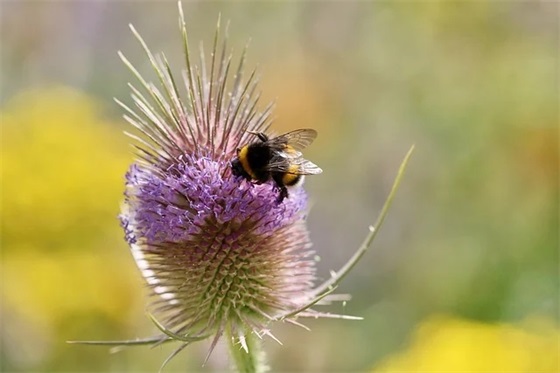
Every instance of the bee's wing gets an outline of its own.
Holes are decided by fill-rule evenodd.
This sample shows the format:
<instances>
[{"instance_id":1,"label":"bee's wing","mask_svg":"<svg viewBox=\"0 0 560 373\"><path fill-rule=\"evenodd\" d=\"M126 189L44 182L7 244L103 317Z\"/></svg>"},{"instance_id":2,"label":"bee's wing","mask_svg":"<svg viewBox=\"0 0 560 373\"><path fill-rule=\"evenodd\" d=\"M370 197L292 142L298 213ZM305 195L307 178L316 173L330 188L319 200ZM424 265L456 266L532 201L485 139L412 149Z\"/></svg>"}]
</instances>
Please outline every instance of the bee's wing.
<instances>
[{"instance_id":1,"label":"bee's wing","mask_svg":"<svg viewBox=\"0 0 560 373\"><path fill-rule=\"evenodd\" d=\"M307 160L300 157L296 159L291 160L281 159L274 159L267 165L266 170L272 172L284 172L292 174L301 175L309 175L318 174L322 173L322 169L313 163ZM294 172L292 165L299 165L298 169Z\"/></svg>"},{"instance_id":2,"label":"bee's wing","mask_svg":"<svg viewBox=\"0 0 560 373\"><path fill-rule=\"evenodd\" d=\"M313 175L322 173L322 169L313 163L307 160L303 159L301 159L301 163L299 163L299 170L297 174L304 175Z\"/></svg>"},{"instance_id":3,"label":"bee's wing","mask_svg":"<svg viewBox=\"0 0 560 373\"><path fill-rule=\"evenodd\" d=\"M276 150L275 154L280 157L287 159L291 162L294 159L301 158L303 154L299 151L295 150L292 148L287 148L285 147L281 150Z\"/></svg>"},{"instance_id":4,"label":"bee's wing","mask_svg":"<svg viewBox=\"0 0 560 373\"><path fill-rule=\"evenodd\" d=\"M308 146L314 141L317 136L317 132L313 129L298 129L300 130L295 130L287 133L282 136L287 140L287 145L292 146L295 150L300 151L304 149Z\"/></svg>"},{"instance_id":5,"label":"bee's wing","mask_svg":"<svg viewBox=\"0 0 560 373\"><path fill-rule=\"evenodd\" d=\"M284 134L274 138L269 141L273 144L277 144L285 146L287 145L292 147L296 151L300 154L299 152L304 149L313 142L317 135L317 131L310 129L299 129Z\"/></svg>"}]
</instances>

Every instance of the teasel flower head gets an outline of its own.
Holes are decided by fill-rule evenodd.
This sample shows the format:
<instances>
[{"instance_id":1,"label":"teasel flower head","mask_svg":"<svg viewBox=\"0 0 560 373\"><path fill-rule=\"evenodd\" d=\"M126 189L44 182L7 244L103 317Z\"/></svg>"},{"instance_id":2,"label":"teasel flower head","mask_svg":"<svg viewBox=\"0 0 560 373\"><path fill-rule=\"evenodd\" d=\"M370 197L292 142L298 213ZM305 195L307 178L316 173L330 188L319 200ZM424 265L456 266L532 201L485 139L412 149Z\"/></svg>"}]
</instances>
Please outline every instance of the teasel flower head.
<instances>
[{"instance_id":1,"label":"teasel flower head","mask_svg":"<svg viewBox=\"0 0 560 373\"><path fill-rule=\"evenodd\" d=\"M223 333L236 340L243 349L248 350L247 335L272 336L268 327L272 321L283 320L298 324L295 320L298 316L336 316L310 309L311 304L319 301L313 289L316 269L314 255L306 226L307 196L302 188L291 189L288 198L278 204L278 190L270 183L256 185L232 174L231 162L236 156L236 148L255 140L254 132L268 132L272 104L259 111L256 73L243 76L245 52L235 67L227 47L227 39L220 43L219 23L209 58L201 51L199 68L191 59L184 19L179 5L186 66L181 82L174 77L164 55L153 55L137 32L132 29L144 48L159 80L159 86L145 80L125 57L120 56L140 82L141 90L132 85L133 109L117 100L126 112L125 119L140 132L140 137L132 133L137 151L137 159L127 172L125 198L120 218L134 258L150 289L154 301L149 310L168 338L181 340L186 344L199 339L213 338L212 348ZM180 84L184 84L185 98L180 93Z\"/></svg>"},{"instance_id":2,"label":"teasel flower head","mask_svg":"<svg viewBox=\"0 0 560 373\"><path fill-rule=\"evenodd\" d=\"M296 319L306 317L358 318L318 311L316 307L347 297L334 295L333 290L364 253L377 231L372 228L367 240L343 268L322 284L315 286L315 256L306 226L307 196L302 187L289 190L289 197L278 203L278 191L270 182L257 185L232 174L231 161L237 156L237 148L255 140L253 132L269 132L272 104L260 111L256 72L244 76L245 52L235 64L227 45L227 36L222 38L219 20L210 55L201 50L199 65L192 60L182 8L179 2L179 24L183 41L185 68L177 79L163 54L154 55L133 27L132 31L141 43L155 72L158 84L147 81L121 53L121 58L139 81L139 88L131 84L133 106L116 101L125 111L125 119L137 130L131 134L138 156L126 175L125 198L120 218L132 254L153 298L149 310L153 321L162 332L161 336L131 341L99 342L90 341L77 343L126 345L141 344L158 344L179 340L180 345L166 362L190 343L205 339L212 340L209 354L222 336L226 335L234 362L240 371L264 371L264 365L258 351L258 340L266 335L276 340L270 331L270 325L278 320L306 327Z\"/></svg>"}]
</instances>

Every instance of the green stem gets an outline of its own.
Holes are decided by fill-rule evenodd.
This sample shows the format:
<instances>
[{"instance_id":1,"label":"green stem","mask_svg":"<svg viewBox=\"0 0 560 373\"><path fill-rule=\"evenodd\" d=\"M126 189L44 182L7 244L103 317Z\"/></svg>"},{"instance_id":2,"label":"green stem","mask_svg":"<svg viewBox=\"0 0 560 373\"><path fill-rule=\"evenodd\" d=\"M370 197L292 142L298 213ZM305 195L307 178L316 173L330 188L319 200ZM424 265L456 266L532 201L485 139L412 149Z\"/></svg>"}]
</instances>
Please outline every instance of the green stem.
<instances>
[{"instance_id":1,"label":"green stem","mask_svg":"<svg viewBox=\"0 0 560 373\"><path fill-rule=\"evenodd\" d=\"M235 370L239 373L263 373L268 370L265 361L264 351L262 349L262 340L254 333L247 330L244 336L245 341L244 344L240 342L238 335L233 336L229 331L226 336L229 348L232 364Z\"/></svg>"},{"instance_id":2,"label":"green stem","mask_svg":"<svg viewBox=\"0 0 560 373\"><path fill-rule=\"evenodd\" d=\"M319 295L323 294L330 289L337 286L341 281L351 270L355 266L371 245L379 231L386 217L402 178L411 156L414 149L414 145L412 145L401 164L391 190L375 223L375 224L369 227L370 232L369 233L362 244L350 259L335 275L314 290L314 295Z\"/></svg>"}]
</instances>

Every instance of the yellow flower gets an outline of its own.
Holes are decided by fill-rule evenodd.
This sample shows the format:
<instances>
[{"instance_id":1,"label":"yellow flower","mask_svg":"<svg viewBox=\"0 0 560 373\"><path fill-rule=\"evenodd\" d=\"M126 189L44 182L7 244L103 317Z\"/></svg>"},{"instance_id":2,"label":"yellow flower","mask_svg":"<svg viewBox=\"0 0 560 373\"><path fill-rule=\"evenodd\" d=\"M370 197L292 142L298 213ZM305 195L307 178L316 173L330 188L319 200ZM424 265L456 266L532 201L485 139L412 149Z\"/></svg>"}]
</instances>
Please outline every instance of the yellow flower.
<instances>
[{"instance_id":1,"label":"yellow flower","mask_svg":"<svg viewBox=\"0 0 560 373\"><path fill-rule=\"evenodd\" d=\"M531 318L519 325L501 324L490 324L447 317L434 317L421 324L414 334L407 350L389 357L374 368L373 372L536 372L558 372L560 368L559 363L560 331L552 321L542 318Z\"/></svg>"},{"instance_id":2,"label":"yellow flower","mask_svg":"<svg viewBox=\"0 0 560 373\"><path fill-rule=\"evenodd\" d=\"M0 270L4 285L1 289L3 327L0 336L6 342L3 363L11 370L51 370L42 365L62 352L61 341L75 337L77 330L92 325L75 321L77 315L102 315L93 326L98 332L112 333L116 324L126 326L132 308L137 311L141 306L131 289L138 287L127 249L123 243L117 217L122 195L123 174L132 157L126 145L126 138L116 124L102 119L98 109L90 97L68 88L57 87L22 93L8 101L2 109L2 138L0 175L3 196L0 208L2 261Z\"/></svg>"},{"instance_id":3,"label":"yellow flower","mask_svg":"<svg viewBox=\"0 0 560 373\"><path fill-rule=\"evenodd\" d=\"M58 250L63 246L71 247L101 238L100 233L110 228L118 232L117 216L119 203L122 198L122 176L131 158L126 145L125 138L115 124L101 120L93 100L68 88L59 87L23 93L9 101L2 111L2 166L0 170L3 194L1 210L3 239L3 249L10 250L23 244L37 248L54 247Z\"/></svg>"}]
</instances>

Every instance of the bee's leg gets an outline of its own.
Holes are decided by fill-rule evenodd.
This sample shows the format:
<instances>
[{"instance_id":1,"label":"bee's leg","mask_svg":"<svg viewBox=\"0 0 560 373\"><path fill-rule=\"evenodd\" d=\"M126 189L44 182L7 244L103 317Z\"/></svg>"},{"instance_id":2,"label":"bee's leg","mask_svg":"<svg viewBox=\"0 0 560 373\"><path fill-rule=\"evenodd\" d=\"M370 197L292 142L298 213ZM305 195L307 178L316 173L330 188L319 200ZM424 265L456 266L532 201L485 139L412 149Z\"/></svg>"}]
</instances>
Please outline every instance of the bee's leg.
<instances>
[{"instance_id":1,"label":"bee's leg","mask_svg":"<svg viewBox=\"0 0 560 373\"><path fill-rule=\"evenodd\" d=\"M279 190L280 192L277 201L278 204L282 203L284 199L288 197L288 191L282 180L283 176L283 174L278 172L273 174L272 177L276 184L276 186Z\"/></svg>"},{"instance_id":2,"label":"bee's leg","mask_svg":"<svg viewBox=\"0 0 560 373\"><path fill-rule=\"evenodd\" d=\"M286 187L287 186L281 186L279 187L280 191L280 193L277 200L277 203L280 204L282 203L284 199L288 197L288 191Z\"/></svg>"}]
</instances>

